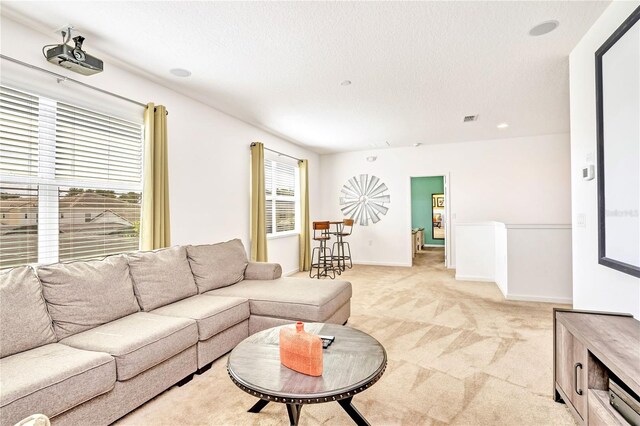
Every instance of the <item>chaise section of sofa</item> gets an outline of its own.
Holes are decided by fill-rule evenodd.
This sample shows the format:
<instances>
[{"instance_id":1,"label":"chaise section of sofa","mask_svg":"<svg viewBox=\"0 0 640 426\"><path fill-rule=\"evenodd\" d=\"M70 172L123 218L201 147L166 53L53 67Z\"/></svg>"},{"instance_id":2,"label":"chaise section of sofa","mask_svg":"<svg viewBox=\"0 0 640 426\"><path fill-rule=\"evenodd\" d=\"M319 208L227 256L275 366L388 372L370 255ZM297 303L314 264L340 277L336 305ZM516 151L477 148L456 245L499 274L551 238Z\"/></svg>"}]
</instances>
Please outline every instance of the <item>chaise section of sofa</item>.
<instances>
[{"instance_id":1,"label":"chaise section of sofa","mask_svg":"<svg viewBox=\"0 0 640 426\"><path fill-rule=\"evenodd\" d=\"M244 280L232 286L221 288L204 293L209 296L230 296L248 298L251 314L248 333L252 334L267 328L297 321L314 322L327 322L339 324L347 323L350 313L350 299L353 293L350 282L336 280L319 282L315 280L303 278L289 278L285 277L272 280Z\"/></svg>"},{"instance_id":2,"label":"chaise section of sofa","mask_svg":"<svg viewBox=\"0 0 640 426\"><path fill-rule=\"evenodd\" d=\"M346 281L327 281L320 283L316 280L301 278L281 278L282 270L280 264L249 262L241 241L236 239L224 243L187 247L187 254L199 292L206 296L243 298L249 300L249 334L271 327L297 321L316 322L329 322L343 324L348 320L350 313L351 284Z\"/></svg>"}]
</instances>

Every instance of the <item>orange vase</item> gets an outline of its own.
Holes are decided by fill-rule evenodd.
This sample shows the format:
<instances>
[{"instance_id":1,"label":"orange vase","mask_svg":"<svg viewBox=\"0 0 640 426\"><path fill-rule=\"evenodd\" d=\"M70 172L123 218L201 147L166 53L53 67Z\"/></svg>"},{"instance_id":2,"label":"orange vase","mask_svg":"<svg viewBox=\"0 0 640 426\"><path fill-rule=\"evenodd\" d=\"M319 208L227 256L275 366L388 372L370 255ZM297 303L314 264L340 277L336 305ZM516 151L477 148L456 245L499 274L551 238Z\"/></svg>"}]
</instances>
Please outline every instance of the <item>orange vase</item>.
<instances>
[{"instance_id":1,"label":"orange vase","mask_svg":"<svg viewBox=\"0 0 640 426\"><path fill-rule=\"evenodd\" d=\"M323 366L322 340L317 336L304 331L304 324L297 321L295 329L288 327L281 327L279 336L280 360L283 365L293 370L306 375L315 376L322 376Z\"/></svg>"}]
</instances>

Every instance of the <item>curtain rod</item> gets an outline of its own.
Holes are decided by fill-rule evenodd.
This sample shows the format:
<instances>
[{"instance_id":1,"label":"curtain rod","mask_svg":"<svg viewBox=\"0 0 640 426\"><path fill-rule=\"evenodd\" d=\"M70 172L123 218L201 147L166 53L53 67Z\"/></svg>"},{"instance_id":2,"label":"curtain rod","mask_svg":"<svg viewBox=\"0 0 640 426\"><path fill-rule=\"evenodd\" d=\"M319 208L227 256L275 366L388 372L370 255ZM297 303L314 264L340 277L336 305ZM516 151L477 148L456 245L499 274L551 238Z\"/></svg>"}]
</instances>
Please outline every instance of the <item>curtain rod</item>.
<instances>
[{"instance_id":1,"label":"curtain rod","mask_svg":"<svg viewBox=\"0 0 640 426\"><path fill-rule=\"evenodd\" d=\"M0 58L4 59L29 68L46 73L50 75L54 76L60 80L65 81L70 81L77 84L82 86L117 98L140 106L145 108L147 105L143 103L125 97L102 89L65 76L31 64L0 54Z\"/></svg>"},{"instance_id":2,"label":"curtain rod","mask_svg":"<svg viewBox=\"0 0 640 426\"><path fill-rule=\"evenodd\" d=\"M292 156L275 150L264 147L264 150L272 152L277 154L281 156L287 157L297 161L303 161L300 159ZM250 146L254 146L256 143L257 142L253 142Z\"/></svg>"}]
</instances>

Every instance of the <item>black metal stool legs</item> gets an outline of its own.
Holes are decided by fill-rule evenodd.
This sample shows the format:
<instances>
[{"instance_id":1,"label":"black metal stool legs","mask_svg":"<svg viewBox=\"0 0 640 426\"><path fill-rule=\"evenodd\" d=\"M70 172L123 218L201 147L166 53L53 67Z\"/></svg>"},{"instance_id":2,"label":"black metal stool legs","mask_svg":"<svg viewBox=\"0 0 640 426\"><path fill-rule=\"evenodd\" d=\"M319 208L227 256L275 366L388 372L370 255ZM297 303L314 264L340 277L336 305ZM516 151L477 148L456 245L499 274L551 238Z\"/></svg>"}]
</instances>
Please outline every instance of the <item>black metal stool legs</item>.
<instances>
[{"instance_id":1,"label":"black metal stool legs","mask_svg":"<svg viewBox=\"0 0 640 426\"><path fill-rule=\"evenodd\" d=\"M333 258L337 263L339 271L345 271L348 267L350 270L353 266L351 258L351 254L350 247L349 243L340 238L339 241L334 242L332 249L332 251L334 254Z\"/></svg>"},{"instance_id":2,"label":"black metal stool legs","mask_svg":"<svg viewBox=\"0 0 640 426\"><path fill-rule=\"evenodd\" d=\"M348 251L348 254L345 259L347 259L349 262L348 268L351 269L352 269L353 266L351 254L350 245L348 242L346 242L344 243Z\"/></svg>"},{"instance_id":3,"label":"black metal stool legs","mask_svg":"<svg viewBox=\"0 0 640 426\"><path fill-rule=\"evenodd\" d=\"M312 261L309 274L310 278L314 278L329 277L334 280L336 274L336 270L333 265L333 257L332 250L327 247L326 240L322 240L318 247L314 247L312 254ZM314 275L314 269L316 272Z\"/></svg>"}]
</instances>

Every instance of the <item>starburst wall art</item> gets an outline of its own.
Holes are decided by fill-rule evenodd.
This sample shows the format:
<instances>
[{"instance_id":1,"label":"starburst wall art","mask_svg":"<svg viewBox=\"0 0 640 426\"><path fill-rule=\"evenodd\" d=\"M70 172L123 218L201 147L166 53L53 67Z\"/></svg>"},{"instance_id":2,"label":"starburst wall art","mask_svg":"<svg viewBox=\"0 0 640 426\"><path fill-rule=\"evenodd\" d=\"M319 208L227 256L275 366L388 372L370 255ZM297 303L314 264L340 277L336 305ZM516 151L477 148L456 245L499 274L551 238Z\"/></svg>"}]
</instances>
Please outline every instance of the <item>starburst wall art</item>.
<instances>
[{"instance_id":1,"label":"starburst wall art","mask_svg":"<svg viewBox=\"0 0 640 426\"><path fill-rule=\"evenodd\" d=\"M387 213L390 202L390 197L387 186L376 176L365 174L360 174L349 179L342 187L339 202L343 215L352 219L362 226L367 226L371 222L374 224L380 221L383 216Z\"/></svg>"}]
</instances>

